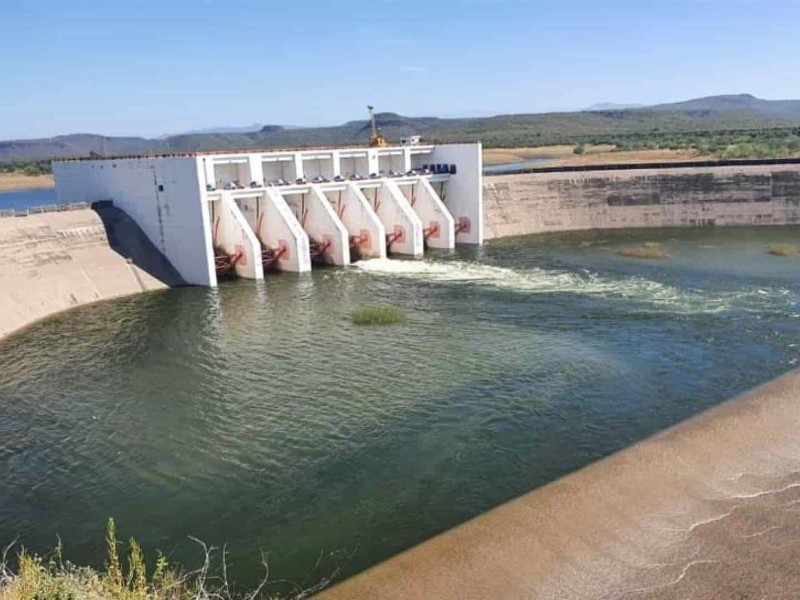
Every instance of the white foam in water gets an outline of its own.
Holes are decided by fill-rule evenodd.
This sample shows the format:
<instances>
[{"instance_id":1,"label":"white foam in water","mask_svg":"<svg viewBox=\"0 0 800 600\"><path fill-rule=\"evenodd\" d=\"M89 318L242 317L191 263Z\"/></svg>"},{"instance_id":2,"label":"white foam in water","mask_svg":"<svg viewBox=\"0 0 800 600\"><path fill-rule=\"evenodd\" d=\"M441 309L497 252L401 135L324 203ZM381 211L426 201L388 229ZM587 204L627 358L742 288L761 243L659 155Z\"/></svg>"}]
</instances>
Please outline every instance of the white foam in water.
<instances>
[{"instance_id":1,"label":"white foam in water","mask_svg":"<svg viewBox=\"0 0 800 600\"><path fill-rule=\"evenodd\" d=\"M730 309L730 302L734 297L728 294L707 295L700 291L688 291L640 277L607 278L587 272L581 274L555 269L532 268L521 270L455 260L443 261L415 260L373 259L354 263L356 268L366 273L404 277L432 281L481 285L532 293L569 293L612 298L624 298L653 304L661 308L682 312L718 312ZM735 298L742 298L742 293L737 293Z\"/></svg>"}]
</instances>

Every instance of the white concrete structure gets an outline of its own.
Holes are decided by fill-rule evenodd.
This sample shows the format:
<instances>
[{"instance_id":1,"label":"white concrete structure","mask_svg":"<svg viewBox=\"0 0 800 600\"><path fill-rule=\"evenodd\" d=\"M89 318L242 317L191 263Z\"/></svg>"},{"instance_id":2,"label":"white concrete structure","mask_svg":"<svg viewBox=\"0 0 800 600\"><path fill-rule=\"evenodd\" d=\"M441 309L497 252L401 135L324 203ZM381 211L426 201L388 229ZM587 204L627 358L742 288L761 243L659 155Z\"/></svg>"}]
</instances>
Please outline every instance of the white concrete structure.
<instances>
[{"instance_id":1,"label":"white concrete structure","mask_svg":"<svg viewBox=\"0 0 800 600\"><path fill-rule=\"evenodd\" d=\"M323 192L349 233L351 260L356 260L362 258L386 258L387 254L386 243L386 229L360 188L354 182L347 182L334 187L326 187Z\"/></svg>"},{"instance_id":2,"label":"white concrete structure","mask_svg":"<svg viewBox=\"0 0 800 600\"><path fill-rule=\"evenodd\" d=\"M226 192L235 198L236 203L259 241L262 251L272 251L276 257L273 269L295 272L307 272L311 270L310 245L308 236L282 197L272 188L265 189L249 189Z\"/></svg>"},{"instance_id":3,"label":"white concrete structure","mask_svg":"<svg viewBox=\"0 0 800 600\"><path fill-rule=\"evenodd\" d=\"M211 216L212 232L212 245L216 254L221 253L227 254L236 275L240 277L251 279L263 279L263 267L261 259L261 246L252 228L241 212L230 192L222 192L217 199L210 200L208 204Z\"/></svg>"},{"instance_id":4,"label":"white concrete structure","mask_svg":"<svg viewBox=\"0 0 800 600\"><path fill-rule=\"evenodd\" d=\"M428 180L424 178L414 177L400 180L395 182L402 191L421 223L423 239L426 245L431 248L450 249L455 248L455 221L449 211L431 185Z\"/></svg>"},{"instance_id":5,"label":"white concrete structure","mask_svg":"<svg viewBox=\"0 0 800 600\"><path fill-rule=\"evenodd\" d=\"M272 268L300 272L310 271L312 261L344 266L357 258L382 257L392 253L422 256L425 247L453 248L455 243L479 244L483 241L481 144L411 145L377 148L366 147L219 153L61 160L52 164L60 203L110 201L129 215L188 283L215 287L220 260L227 258L238 276L259 279Z\"/></svg>"},{"instance_id":6,"label":"white concrete structure","mask_svg":"<svg viewBox=\"0 0 800 600\"><path fill-rule=\"evenodd\" d=\"M349 238L347 229L341 221L323 192L315 185L300 185L281 190L277 190L309 236L312 254L318 254L318 261L339 266L345 266L350 264Z\"/></svg>"}]
</instances>

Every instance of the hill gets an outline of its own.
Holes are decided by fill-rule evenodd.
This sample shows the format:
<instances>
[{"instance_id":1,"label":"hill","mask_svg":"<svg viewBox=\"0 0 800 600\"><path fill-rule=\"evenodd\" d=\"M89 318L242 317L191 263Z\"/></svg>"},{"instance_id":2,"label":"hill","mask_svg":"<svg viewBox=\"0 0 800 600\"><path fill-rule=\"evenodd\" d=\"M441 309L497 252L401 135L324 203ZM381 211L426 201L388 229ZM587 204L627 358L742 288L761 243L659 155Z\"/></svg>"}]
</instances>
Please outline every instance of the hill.
<instances>
[{"instance_id":1,"label":"hill","mask_svg":"<svg viewBox=\"0 0 800 600\"><path fill-rule=\"evenodd\" d=\"M635 103L619 103L606 102L602 103L598 103L594 104L584 110L590 111L607 110L615 110L632 109L644 107L646 105Z\"/></svg>"},{"instance_id":2,"label":"hill","mask_svg":"<svg viewBox=\"0 0 800 600\"><path fill-rule=\"evenodd\" d=\"M595 110L576 112L504 115L474 118L409 117L387 112L377 114L378 124L387 138L393 141L412 134L420 134L426 139L444 142L481 141L488 147L516 147L600 141L633 137L759 130L800 127L800 100L762 100L748 94L706 97L678 103L638 108ZM272 125L264 126L258 131L190 133L155 139L78 134L31 140L0 141L0 161L45 159L53 157L85 156L92 152L105 155L153 152L182 152L200 150L226 150L256 148L322 146L365 143L369 136L368 120L355 120L337 126L306 128L290 128Z\"/></svg>"},{"instance_id":3,"label":"hill","mask_svg":"<svg viewBox=\"0 0 800 600\"><path fill-rule=\"evenodd\" d=\"M800 116L800 100L768 100L760 99L750 94L738 94L736 95L723 95L700 98L676 103L657 105L643 108L648 111L676 111L683 112L706 111L723 111L744 113L780 115L789 117Z\"/></svg>"}]
</instances>

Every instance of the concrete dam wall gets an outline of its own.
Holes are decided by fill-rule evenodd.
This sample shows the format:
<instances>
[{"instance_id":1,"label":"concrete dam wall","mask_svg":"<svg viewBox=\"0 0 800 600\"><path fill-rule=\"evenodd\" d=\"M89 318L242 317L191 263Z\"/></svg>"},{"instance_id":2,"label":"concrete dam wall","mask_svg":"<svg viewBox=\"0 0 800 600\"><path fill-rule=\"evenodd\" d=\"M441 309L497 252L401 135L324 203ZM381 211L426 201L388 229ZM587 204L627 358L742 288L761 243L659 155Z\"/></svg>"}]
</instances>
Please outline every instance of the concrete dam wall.
<instances>
[{"instance_id":1,"label":"concrete dam wall","mask_svg":"<svg viewBox=\"0 0 800 600\"><path fill-rule=\"evenodd\" d=\"M109 207L96 210L79 210L0 219L0 339L21 328L47 316L82 305L152 290L162 289L183 283L181 278L130 218L118 209Z\"/></svg>"},{"instance_id":2,"label":"concrete dam wall","mask_svg":"<svg viewBox=\"0 0 800 600\"><path fill-rule=\"evenodd\" d=\"M568 172L534 172L521 174L484 177L484 204L485 238L493 238L559 231L594 229L800 224L800 164L760 164L707 167L638 168L627 170L603 169Z\"/></svg>"}]
</instances>

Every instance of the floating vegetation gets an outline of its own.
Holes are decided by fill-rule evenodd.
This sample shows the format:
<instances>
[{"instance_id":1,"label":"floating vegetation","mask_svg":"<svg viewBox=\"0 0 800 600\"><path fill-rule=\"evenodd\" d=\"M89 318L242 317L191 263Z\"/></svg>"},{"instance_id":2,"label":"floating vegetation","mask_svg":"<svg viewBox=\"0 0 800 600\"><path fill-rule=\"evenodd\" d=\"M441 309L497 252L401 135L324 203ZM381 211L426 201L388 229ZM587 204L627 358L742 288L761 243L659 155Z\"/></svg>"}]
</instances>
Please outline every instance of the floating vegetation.
<instances>
[{"instance_id":1,"label":"floating vegetation","mask_svg":"<svg viewBox=\"0 0 800 600\"><path fill-rule=\"evenodd\" d=\"M767 253L774 256L786 257L791 256L797 254L797 249L794 245L788 244L775 244L768 246Z\"/></svg>"},{"instance_id":2,"label":"floating vegetation","mask_svg":"<svg viewBox=\"0 0 800 600\"><path fill-rule=\"evenodd\" d=\"M351 312L350 317L353 324L360 325L390 325L403 323L407 321L406 315L398 308L391 306L373 306L369 307L361 307Z\"/></svg>"},{"instance_id":3,"label":"floating vegetation","mask_svg":"<svg viewBox=\"0 0 800 600\"><path fill-rule=\"evenodd\" d=\"M639 246L635 246L623 248L619 251L619 255L627 257L631 257L647 259L669 259L670 255L664 250L660 243L654 242L648 242Z\"/></svg>"}]
</instances>

